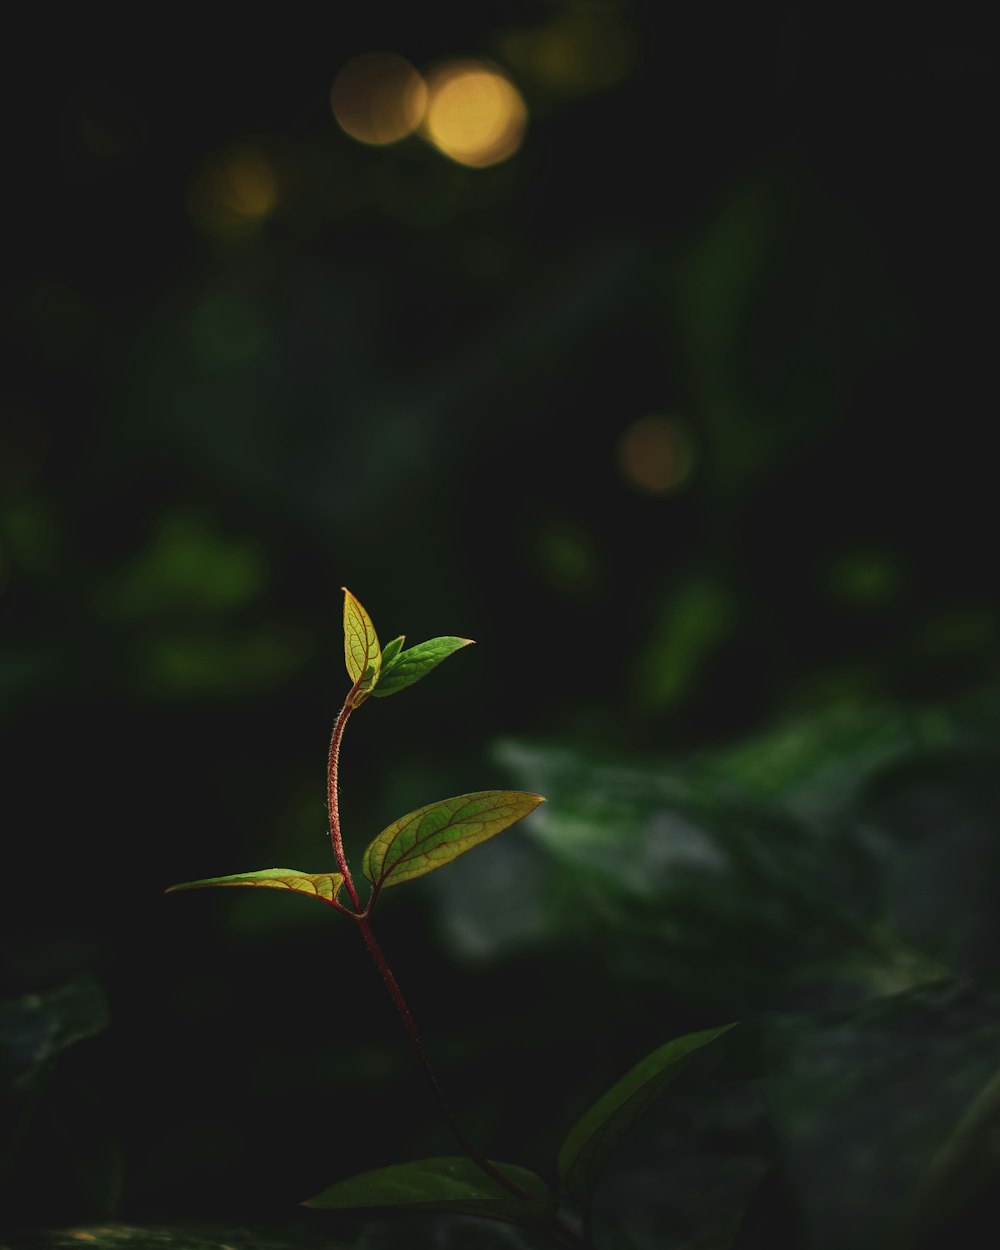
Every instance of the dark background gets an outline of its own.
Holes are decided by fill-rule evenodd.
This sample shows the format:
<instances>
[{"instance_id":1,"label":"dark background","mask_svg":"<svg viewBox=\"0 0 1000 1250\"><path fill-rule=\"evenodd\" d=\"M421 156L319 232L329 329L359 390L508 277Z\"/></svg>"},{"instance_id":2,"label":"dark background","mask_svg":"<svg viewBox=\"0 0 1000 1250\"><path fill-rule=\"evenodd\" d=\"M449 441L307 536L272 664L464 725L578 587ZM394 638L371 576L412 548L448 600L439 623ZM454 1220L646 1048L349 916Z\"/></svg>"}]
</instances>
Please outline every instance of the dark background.
<instances>
[{"instance_id":1,"label":"dark background","mask_svg":"<svg viewBox=\"0 0 1000 1250\"><path fill-rule=\"evenodd\" d=\"M3 492L0 538L5 855L2 966L7 997L96 984L107 996L112 1028L67 1053L4 1188L9 1227L92 1219L273 1218L348 1171L449 1148L356 934L318 909L278 897L161 894L171 882L281 863L323 870L325 740L344 693L340 585L367 605L383 640L455 633L478 640L419 688L364 708L350 726L343 759L343 816L353 857L396 815L451 792L523 783L490 744L511 737L647 763L722 748L779 721L849 708L950 706L996 680L997 649L991 156L985 39L957 9L900 18L886 9L531 3L336 6L263 18L81 15L21 22L8 44L4 326L10 349L0 384ZM790 1002L783 985L679 984L590 966L576 937L489 956L439 914L452 896L426 882L384 897L380 931L460 1109L494 1154L541 1168L583 1097L671 1033ZM394 50L420 67L456 53L491 57L515 78L531 115L521 152L493 169L462 169L416 138L382 150L349 140L329 113L330 82L352 55ZM690 473L669 493L644 493L620 466L622 435L648 413L672 417L693 447ZM274 209L249 224L217 210L228 164L252 152L274 175ZM578 72L569 85L531 61L532 40L563 39ZM493 846L477 851L484 880L500 870Z\"/></svg>"}]
</instances>

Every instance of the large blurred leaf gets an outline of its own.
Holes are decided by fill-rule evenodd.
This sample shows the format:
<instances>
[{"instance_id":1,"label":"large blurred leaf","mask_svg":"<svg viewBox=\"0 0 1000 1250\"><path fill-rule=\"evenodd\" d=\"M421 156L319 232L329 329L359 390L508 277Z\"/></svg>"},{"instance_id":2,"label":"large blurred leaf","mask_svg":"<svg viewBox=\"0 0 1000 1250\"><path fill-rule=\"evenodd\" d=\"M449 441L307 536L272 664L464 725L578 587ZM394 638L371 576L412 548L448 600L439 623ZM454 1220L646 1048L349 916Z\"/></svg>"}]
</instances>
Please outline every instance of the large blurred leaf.
<instances>
[{"instance_id":1,"label":"large blurred leaf","mask_svg":"<svg viewBox=\"0 0 1000 1250\"><path fill-rule=\"evenodd\" d=\"M518 1200L469 1159L460 1156L429 1158L377 1169L335 1183L304 1204L311 1208L349 1210L365 1209L436 1210L468 1214L514 1224L537 1225L546 1221L555 1207L543 1181L529 1170L503 1163L494 1165L527 1193L528 1200Z\"/></svg>"},{"instance_id":2,"label":"large blurred leaf","mask_svg":"<svg viewBox=\"0 0 1000 1250\"><path fill-rule=\"evenodd\" d=\"M942 975L975 928L977 960L1000 957L1000 925L984 926L1000 891L1000 854L987 832L1000 813L999 732L987 716L934 710L918 713L875 708L836 711L791 723L746 745L680 761L616 761L560 746L505 742L497 753L518 783L550 797L538 817L499 847L492 870L518 878L518 909L496 907L495 882L467 862L436 884L447 898L440 915L456 941L482 956L509 953L544 940L578 949L613 976L655 981L727 1015L743 1015L768 1004L826 1003L891 991ZM918 896L934 924L898 925L916 852L894 805L900 784L909 786L937 760L943 791L913 800L920 809L920 863L928 865ZM969 806L969 759L983 759L975 822L967 812L960 835L972 849L961 883L947 866L958 814Z\"/></svg>"},{"instance_id":3,"label":"large blurred leaf","mask_svg":"<svg viewBox=\"0 0 1000 1250\"><path fill-rule=\"evenodd\" d=\"M863 1250L890 1245L897 1250L961 1243L949 1234L983 1193L993 1191L1000 1172L1000 973L983 980L938 983L869 1003L851 1012L816 1018L780 1018L763 1024L760 1031L768 1073L763 1082L784 1183L771 1205L791 1202L802 1228L801 1244L815 1250ZM748 1233L740 1245L758 1245Z\"/></svg>"}]
</instances>

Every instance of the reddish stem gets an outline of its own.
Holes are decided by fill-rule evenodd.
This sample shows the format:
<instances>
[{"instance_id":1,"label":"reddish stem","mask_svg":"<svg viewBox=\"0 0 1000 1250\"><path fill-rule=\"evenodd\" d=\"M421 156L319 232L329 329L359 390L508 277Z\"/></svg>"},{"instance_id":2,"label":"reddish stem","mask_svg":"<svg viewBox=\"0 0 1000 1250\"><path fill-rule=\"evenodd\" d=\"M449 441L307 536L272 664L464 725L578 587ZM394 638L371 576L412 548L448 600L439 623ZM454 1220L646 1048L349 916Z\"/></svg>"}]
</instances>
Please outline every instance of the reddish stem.
<instances>
[{"instance_id":1,"label":"reddish stem","mask_svg":"<svg viewBox=\"0 0 1000 1250\"><path fill-rule=\"evenodd\" d=\"M422 1040L406 1001L364 915L348 913L357 923L369 951L382 976L426 1074L445 1121L462 1148L477 1165L496 1182L519 1199L528 1200L529 1195L491 1163L466 1137L453 1117L423 1045ZM350 690L335 723L331 738L328 756L327 791L330 831L333 850L348 893L357 912L361 911L360 900L352 879L343 846L339 815L338 782L339 754L346 723L355 706L355 699L360 687L360 678ZM332 900L337 910L346 911L340 904ZM369 903L369 912L375 897L373 893Z\"/></svg>"},{"instance_id":2,"label":"reddish stem","mask_svg":"<svg viewBox=\"0 0 1000 1250\"><path fill-rule=\"evenodd\" d=\"M357 923L367 947L380 972L409 1036L420 1062L424 1069L445 1122L465 1152L485 1173L517 1198L526 1200L530 1197L521 1187L507 1177L472 1144L459 1127L448 1105L426 1052L421 1037L407 1003L366 919L360 918Z\"/></svg>"},{"instance_id":3,"label":"reddish stem","mask_svg":"<svg viewBox=\"0 0 1000 1250\"><path fill-rule=\"evenodd\" d=\"M328 755L327 790L329 821L332 845L339 869L344 878L344 883L356 911L360 911L360 900L352 879L344 851L339 817L338 782L339 753L345 726L354 706L352 702L360 684L356 682L349 692L335 723L331 738Z\"/></svg>"}]
</instances>

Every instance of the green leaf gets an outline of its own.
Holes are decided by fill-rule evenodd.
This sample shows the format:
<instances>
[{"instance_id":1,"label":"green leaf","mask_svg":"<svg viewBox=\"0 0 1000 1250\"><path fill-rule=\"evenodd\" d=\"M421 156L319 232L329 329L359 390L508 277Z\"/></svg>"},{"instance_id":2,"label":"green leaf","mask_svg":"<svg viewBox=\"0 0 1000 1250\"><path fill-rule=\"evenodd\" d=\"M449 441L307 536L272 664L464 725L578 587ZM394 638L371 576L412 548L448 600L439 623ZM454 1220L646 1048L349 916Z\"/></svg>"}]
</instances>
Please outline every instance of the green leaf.
<instances>
[{"instance_id":1,"label":"green leaf","mask_svg":"<svg viewBox=\"0 0 1000 1250\"><path fill-rule=\"evenodd\" d=\"M782 1166L784 1184L804 1243L817 1250L884 1250L914 1250L967 1244L973 1216L995 1188L1000 1097L1000 975L994 966L983 977L940 981L842 1010L820 1014L763 1017L751 1027L769 1070L759 1084L768 1112L768 1134Z\"/></svg>"},{"instance_id":2,"label":"green leaf","mask_svg":"<svg viewBox=\"0 0 1000 1250\"><path fill-rule=\"evenodd\" d=\"M568 1192L578 1200L585 1200L593 1190L607 1160L652 1101L675 1081L698 1051L735 1026L727 1025L682 1036L666 1043L651 1053L605 1093L579 1120L567 1136L559 1153L558 1170Z\"/></svg>"},{"instance_id":3,"label":"green leaf","mask_svg":"<svg viewBox=\"0 0 1000 1250\"><path fill-rule=\"evenodd\" d=\"M6 1235L0 1241L0 1250L82 1250L85 1246L95 1250L344 1250L347 1242L331 1241L329 1232L293 1227L248 1226L228 1224L141 1225L103 1222L56 1229L32 1229Z\"/></svg>"},{"instance_id":4,"label":"green leaf","mask_svg":"<svg viewBox=\"0 0 1000 1250\"><path fill-rule=\"evenodd\" d=\"M106 996L97 981L89 975L82 974L65 983L40 993L36 992L0 1002L0 1101L7 1090L18 1090L28 1087L46 1068L57 1054L71 1045L100 1033L108 1027L109 1017Z\"/></svg>"},{"instance_id":5,"label":"green leaf","mask_svg":"<svg viewBox=\"0 0 1000 1250\"><path fill-rule=\"evenodd\" d=\"M273 868L251 872L198 880L175 885L169 888L166 893L193 889L219 887L250 887L288 890L318 899L329 904L334 903L344 882L344 877L339 873L308 874L295 869L281 868Z\"/></svg>"},{"instance_id":6,"label":"green leaf","mask_svg":"<svg viewBox=\"0 0 1000 1250\"><path fill-rule=\"evenodd\" d=\"M975 752L996 751L1000 735L978 719L959 722L942 710L906 714L874 709L812 716L758 740L758 749L688 758L644 760L582 752L571 746L506 742L495 756L513 787L544 793L551 800L545 819L529 822L498 851L498 871L516 872L523 887L521 907L502 909L491 874L476 874L477 860L435 885L449 894L442 922L490 957L538 943L571 945L595 976L603 974L644 981L728 1019L749 1015L763 1003L809 996L809 1002L838 1001L848 985L862 996L942 976L940 958L951 953L920 930L900 930L887 907L902 907L959 940L988 932L983 903L997 888L942 872L936 865L968 862L949 845L949 838L978 839L977 862L990 881L1000 881L993 858L996 842L957 814L970 800L957 788L946 818L937 796L925 805L929 752L945 751L952 759L964 739ZM898 810L898 844L868 831L883 826L884 787L905 765L921 793ZM916 900L961 887L965 895L953 911L917 907ZM979 956L1000 959L1000 935ZM927 833L913 834L914 813L922 813ZM533 919L525 902L531 893L541 901ZM981 809L994 829L1000 807ZM918 858L927 878L908 877ZM610 926L616 942L601 939ZM977 787L976 805L987 798Z\"/></svg>"},{"instance_id":7,"label":"green leaf","mask_svg":"<svg viewBox=\"0 0 1000 1250\"><path fill-rule=\"evenodd\" d=\"M528 1200L517 1199L469 1159L462 1157L434 1157L377 1169L335 1183L302 1205L319 1209L392 1209L410 1211L440 1210L520 1224L547 1223L555 1205L543 1181L531 1171L504 1163L494 1165L527 1193Z\"/></svg>"},{"instance_id":8,"label":"green leaf","mask_svg":"<svg viewBox=\"0 0 1000 1250\"><path fill-rule=\"evenodd\" d=\"M382 659L382 672L394 660L400 651L405 640L405 635L401 635L386 644L381 653Z\"/></svg>"},{"instance_id":9,"label":"green leaf","mask_svg":"<svg viewBox=\"0 0 1000 1250\"><path fill-rule=\"evenodd\" d=\"M382 697L394 694L418 681L449 656L459 649L472 644L473 640L449 636L443 636L425 642L394 655L390 662L383 657L383 666L378 688L372 691L375 696Z\"/></svg>"},{"instance_id":10,"label":"green leaf","mask_svg":"<svg viewBox=\"0 0 1000 1250\"><path fill-rule=\"evenodd\" d=\"M344 586L344 622L345 660L348 673L353 683L362 682L362 690L370 690L378 679L381 660L381 653L377 635L370 617L359 601Z\"/></svg>"},{"instance_id":11,"label":"green leaf","mask_svg":"<svg viewBox=\"0 0 1000 1250\"><path fill-rule=\"evenodd\" d=\"M542 796L518 791L494 791L464 794L427 805L397 820L376 837L364 853L363 872L377 889L421 876L450 862L473 847L490 838L528 814L544 800Z\"/></svg>"}]
</instances>

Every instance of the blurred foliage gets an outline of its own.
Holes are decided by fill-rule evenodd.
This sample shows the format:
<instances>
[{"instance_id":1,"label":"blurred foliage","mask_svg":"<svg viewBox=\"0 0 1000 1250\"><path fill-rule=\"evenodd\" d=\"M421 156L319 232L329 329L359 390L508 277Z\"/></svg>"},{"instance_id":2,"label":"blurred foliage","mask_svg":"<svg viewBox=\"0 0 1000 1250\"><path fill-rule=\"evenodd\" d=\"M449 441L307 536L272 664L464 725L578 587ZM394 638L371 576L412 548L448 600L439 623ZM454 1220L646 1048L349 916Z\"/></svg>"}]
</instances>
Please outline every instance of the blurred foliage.
<instances>
[{"instance_id":1,"label":"blurred foliage","mask_svg":"<svg viewBox=\"0 0 1000 1250\"><path fill-rule=\"evenodd\" d=\"M470 1136L544 1174L568 1125L644 1054L678 1034L744 1019L730 1080L692 1074L638 1127L599 1191L608 1246L946 1246L969 1238L996 1178L991 1073L1000 913L995 466L983 397L993 394L989 256L996 217L989 166L988 40L956 10L907 20L875 4L857 21L804 10L524 1L434 5L336 7L301 21L160 23L151 57L147 30L73 14L14 13L10 65L8 248L0 311L8 352L0 392L0 725L3 729L5 862L0 977L3 1222L26 1244L136 1243L279 1245L293 1205L337 1179L399 1159L450 1152L362 952L283 899L160 899L166 884L249 862L328 868L322 774L326 736L341 697L338 588L350 584L390 636L405 626L414 641L452 629L480 643L428 693L364 710L344 748L344 818L351 853L404 810L483 785L521 784L550 798L536 816L385 907L380 930ZM423 75L454 55L483 57L513 80L529 110L523 145L507 162L475 170L446 159L417 133L385 148L354 142L330 114L330 84L350 58L378 48L406 57ZM518 1246L520 1232L441 1221L329 1225L345 1245Z\"/></svg>"},{"instance_id":2,"label":"blurred foliage","mask_svg":"<svg viewBox=\"0 0 1000 1250\"><path fill-rule=\"evenodd\" d=\"M76 1250L83 1245L95 1246L100 1250L128 1249L161 1250L320 1250L324 1247L335 1250L338 1244L327 1237L294 1228L273 1231L232 1226L193 1227L189 1226L165 1227L146 1225L139 1227L118 1223L88 1225L49 1232L25 1233L0 1243L4 1250L28 1250L36 1247L40 1250Z\"/></svg>"},{"instance_id":3,"label":"blurred foliage","mask_svg":"<svg viewBox=\"0 0 1000 1250\"><path fill-rule=\"evenodd\" d=\"M122 1154L112 1126L100 1121L99 1071L92 1058L79 1064L63 1062L63 1052L105 1031L109 1023L106 996L94 979L85 974L45 992L0 1002L0 1200L6 1213L18 1214L42 1196L53 1176L58 1177L58 1193L48 1201L48 1211L55 1216L77 1210L98 1217L112 1212L120 1198Z\"/></svg>"},{"instance_id":4,"label":"blurred foliage","mask_svg":"<svg viewBox=\"0 0 1000 1250\"><path fill-rule=\"evenodd\" d=\"M1000 866L993 825L1000 812L990 779L998 748L995 700L978 696L953 710L837 709L814 718L793 721L755 742L673 763L608 759L565 747L506 742L497 755L518 783L547 795L549 802L532 821L491 848L491 864L474 859L433 880L448 938L473 956L494 958L558 943L616 975L648 980L681 997L734 1017L768 1005L901 988L954 967L962 972L1000 957L1000 935L987 919L1000 891ZM521 904L512 910L494 888L497 880L515 882Z\"/></svg>"}]
</instances>

